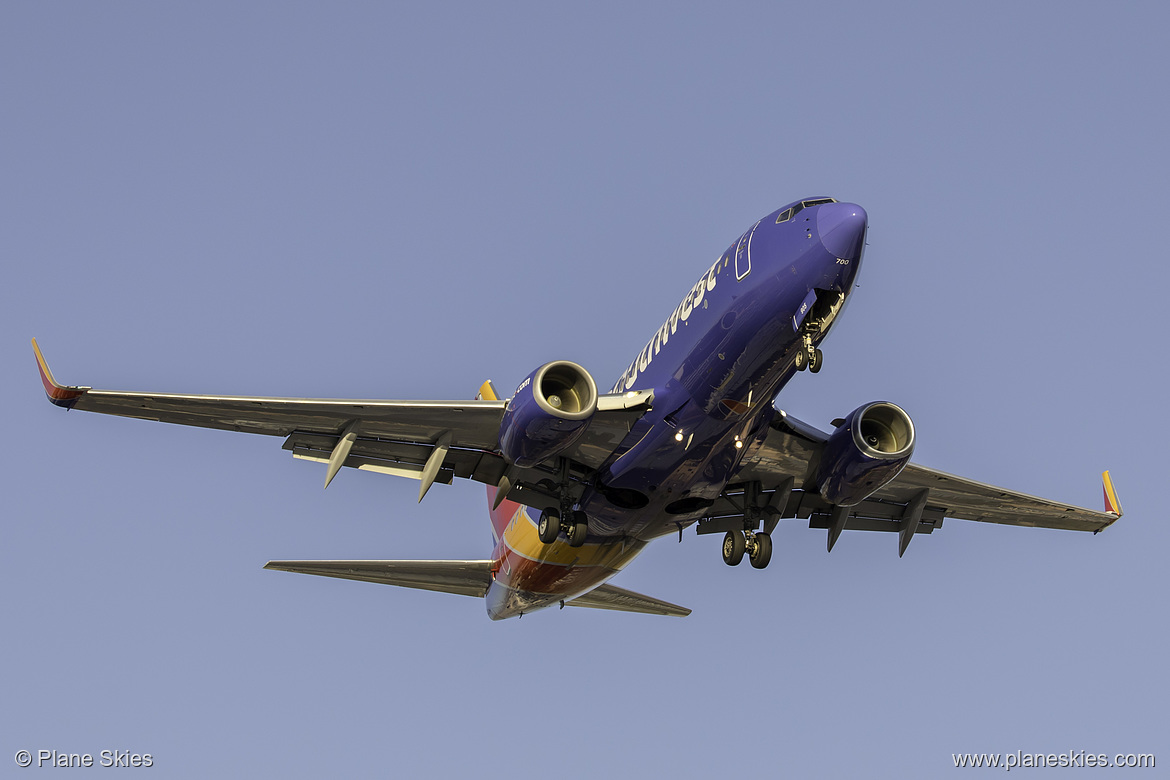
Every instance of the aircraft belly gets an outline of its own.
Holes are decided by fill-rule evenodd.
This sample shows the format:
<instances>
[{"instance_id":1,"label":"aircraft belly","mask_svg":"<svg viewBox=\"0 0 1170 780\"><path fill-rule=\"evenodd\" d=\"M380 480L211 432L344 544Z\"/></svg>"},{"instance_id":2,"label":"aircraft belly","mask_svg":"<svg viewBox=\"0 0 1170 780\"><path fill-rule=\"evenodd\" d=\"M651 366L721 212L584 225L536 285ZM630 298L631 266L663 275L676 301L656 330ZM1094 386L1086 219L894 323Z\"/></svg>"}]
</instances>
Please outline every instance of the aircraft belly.
<instances>
[{"instance_id":1,"label":"aircraft belly","mask_svg":"<svg viewBox=\"0 0 1170 780\"><path fill-rule=\"evenodd\" d=\"M590 518L590 533L613 537L632 537L645 541L678 531L698 521L727 485L748 445L775 413L771 401L796 373L796 353L805 349L800 332L793 326L794 316L813 290L835 290L839 302L847 295L856 264L830 256L820 242L808 241L804 230L794 231L788 228L757 232L750 271L738 279L728 266L717 262L708 278L714 280L673 332L673 319L653 338L616 387L625 387L629 378L655 390L655 409L642 419L646 427L632 432L599 471L593 485L581 497L580 506ZM814 346L820 343L833 319L830 315L812 336Z\"/></svg>"},{"instance_id":2,"label":"aircraft belly","mask_svg":"<svg viewBox=\"0 0 1170 780\"><path fill-rule=\"evenodd\" d=\"M605 487L587 491L582 497L581 507L589 517L591 532L602 536L632 537L645 542L680 530L698 521L719 496L738 467L740 459L760 430L765 430L773 414L770 394L761 394L747 412L724 419L712 418L693 405L685 406L661 421L630 450L608 467L599 480ZM623 500L641 496L645 503L637 507L621 505Z\"/></svg>"}]
</instances>

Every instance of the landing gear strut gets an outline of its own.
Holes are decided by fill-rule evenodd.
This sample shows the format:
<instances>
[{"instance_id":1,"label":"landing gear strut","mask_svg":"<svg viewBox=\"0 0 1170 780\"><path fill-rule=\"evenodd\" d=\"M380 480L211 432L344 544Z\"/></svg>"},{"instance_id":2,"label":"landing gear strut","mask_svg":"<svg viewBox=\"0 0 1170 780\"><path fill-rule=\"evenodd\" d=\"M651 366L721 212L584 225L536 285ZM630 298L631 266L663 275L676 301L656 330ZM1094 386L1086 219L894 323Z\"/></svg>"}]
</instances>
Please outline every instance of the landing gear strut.
<instances>
[{"instance_id":1,"label":"landing gear strut","mask_svg":"<svg viewBox=\"0 0 1170 780\"><path fill-rule=\"evenodd\" d=\"M802 346L801 351L796 354L795 365L798 370L808 369L813 373L818 373L823 363L823 352L812 344L814 329L809 326L801 330Z\"/></svg>"},{"instance_id":2,"label":"landing gear strut","mask_svg":"<svg viewBox=\"0 0 1170 780\"><path fill-rule=\"evenodd\" d=\"M725 534L722 550L724 562L731 566L739 565L746 552L752 567L759 569L763 569L769 564L772 553L772 542L768 533L749 531L729 531Z\"/></svg>"},{"instance_id":3,"label":"landing gear strut","mask_svg":"<svg viewBox=\"0 0 1170 780\"><path fill-rule=\"evenodd\" d=\"M569 488L569 459L561 459L560 474L560 505L559 509L549 507L541 511L537 528L540 541L547 545L555 542L562 531L566 534L570 547L579 547L584 543L588 533L588 519L585 512L572 509L573 501Z\"/></svg>"}]
</instances>

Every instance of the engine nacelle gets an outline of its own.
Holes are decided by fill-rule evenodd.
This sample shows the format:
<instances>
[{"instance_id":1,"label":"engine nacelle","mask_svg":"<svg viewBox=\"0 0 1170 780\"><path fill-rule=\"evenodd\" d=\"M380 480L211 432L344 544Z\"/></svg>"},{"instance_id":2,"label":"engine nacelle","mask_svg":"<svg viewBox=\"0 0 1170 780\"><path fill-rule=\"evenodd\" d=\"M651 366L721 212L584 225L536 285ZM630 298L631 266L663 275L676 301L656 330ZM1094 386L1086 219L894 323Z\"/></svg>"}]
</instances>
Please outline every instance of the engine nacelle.
<instances>
[{"instance_id":1,"label":"engine nacelle","mask_svg":"<svg viewBox=\"0 0 1170 780\"><path fill-rule=\"evenodd\" d=\"M914 446L914 428L911 419L900 407L888 402L874 402L855 409L830 436L824 447L817 473L817 482L820 494L830 504L845 506L856 505L894 479L910 460Z\"/></svg>"},{"instance_id":2,"label":"engine nacelle","mask_svg":"<svg viewBox=\"0 0 1170 780\"><path fill-rule=\"evenodd\" d=\"M556 455L573 445L585 431L597 407L598 394L596 384L588 372L578 364L567 361L556 361L542 366L530 374L520 385L509 403L501 422L499 441L501 453L508 462L524 468L530 467Z\"/></svg>"}]
</instances>

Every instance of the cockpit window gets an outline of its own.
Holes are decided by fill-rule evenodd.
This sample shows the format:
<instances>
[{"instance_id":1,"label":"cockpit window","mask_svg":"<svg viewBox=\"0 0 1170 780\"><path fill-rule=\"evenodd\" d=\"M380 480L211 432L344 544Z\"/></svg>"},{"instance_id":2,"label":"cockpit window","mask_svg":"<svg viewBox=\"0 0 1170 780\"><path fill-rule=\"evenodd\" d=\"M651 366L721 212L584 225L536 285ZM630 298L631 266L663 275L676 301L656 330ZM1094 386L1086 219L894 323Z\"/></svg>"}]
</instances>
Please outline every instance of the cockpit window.
<instances>
[{"instance_id":1,"label":"cockpit window","mask_svg":"<svg viewBox=\"0 0 1170 780\"><path fill-rule=\"evenodd\" d=\"M788 221L794 217L805 208L831 203L838 202L833 198L821 198L802 201L802 202L780 213L776 221L777 224Z\"/></svg>"}]
</instances>

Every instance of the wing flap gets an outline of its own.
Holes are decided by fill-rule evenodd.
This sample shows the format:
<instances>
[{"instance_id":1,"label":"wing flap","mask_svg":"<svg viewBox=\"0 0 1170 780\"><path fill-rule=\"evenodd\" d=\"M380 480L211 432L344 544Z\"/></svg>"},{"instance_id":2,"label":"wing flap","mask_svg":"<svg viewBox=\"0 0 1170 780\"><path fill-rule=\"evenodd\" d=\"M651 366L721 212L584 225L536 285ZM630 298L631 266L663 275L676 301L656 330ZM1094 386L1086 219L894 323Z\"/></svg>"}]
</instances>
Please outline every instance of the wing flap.
<instances>
[{"instance_id":1,"label":"wing flap","mask_svg":"<svg viewBox=\"0 0 1170 780\"><path fill-rule=\"evenodd\" d=\"M424 468L434 450L433 444L358 437L353 444L344 463L347 467L420 479ZM448 485L454 476L494 485L498 483L506 465L499 455L484 450L450 447L444 455L435 481ZM283 445L284 449L291 451L294 457L326 463L338 440L337 436L302 432L298 431L289 436Z\"/></svg>"},{"instance_id":2,"label":"wing flap","mask_svg":"<svg viewBox=\"0 0 1170 780\"><path fill-rule=\"evenodd\" d=\"M380 561L372 560L322 560L318 561L270 561L265 565L265 569L323 576L478 597L484 597L490 585L492 560L453 561L401 560Z\"/></svg>"},{"instance_id":3,"label":"wing flap","mask_svg":"<svg viewBox=\"0 0 1170 780\"><path fill-rule=\"evenodd\" d=\"M566 602L566 606L570 606L650 614L684 617L690 615L693 610L668 602L641 594L609 584L605 584L581 596Z\"/></svg>"}]
</instances>

